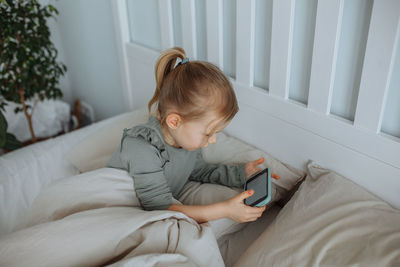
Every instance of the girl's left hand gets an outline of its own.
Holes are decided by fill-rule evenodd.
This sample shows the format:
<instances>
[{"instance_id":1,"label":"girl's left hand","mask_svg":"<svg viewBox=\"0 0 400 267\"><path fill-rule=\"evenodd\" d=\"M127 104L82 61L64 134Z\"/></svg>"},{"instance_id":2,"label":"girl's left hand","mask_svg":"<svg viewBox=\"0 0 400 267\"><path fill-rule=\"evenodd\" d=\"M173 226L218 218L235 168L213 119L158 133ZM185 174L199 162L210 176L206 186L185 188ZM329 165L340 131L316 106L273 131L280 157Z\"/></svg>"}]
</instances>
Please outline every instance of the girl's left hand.
<instances>
[{"instance_id":1,"label":"girl's left hand","mask_svg":"<svg viewBox=\"0 0 400 267\"><path fill-rule=\"evenodd\" d=\"M249 162L245 165L245 168L246 178L248 178L253 174L261 170L261 169L257 167L259 165L263 163L264 162L264 158L259 158L259 159ZM281 179L280 178L277 174L273 173L272 172L271 177L277 180Z\"/></svg>"}]
</instances>

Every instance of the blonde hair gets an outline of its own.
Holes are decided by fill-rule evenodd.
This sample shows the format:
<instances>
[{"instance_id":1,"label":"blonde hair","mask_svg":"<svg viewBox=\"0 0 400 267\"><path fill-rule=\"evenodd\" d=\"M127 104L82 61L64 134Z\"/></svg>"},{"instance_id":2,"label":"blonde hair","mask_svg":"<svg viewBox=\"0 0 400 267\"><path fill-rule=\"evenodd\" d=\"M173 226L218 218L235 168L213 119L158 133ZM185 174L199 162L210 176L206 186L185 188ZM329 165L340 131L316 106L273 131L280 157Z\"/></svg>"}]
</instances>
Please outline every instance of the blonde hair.
<instances>
[{"instance_id":1,"label":"blonde hair","mask_svg":"<svg viewBox=\"0 0 400 267\"><path fill-rule=\"evenodd\" d=\"M223 120L218 124L229 122L239 110L237 100L233 89L230 82L218 67L210 63L202 61L189 61L185 63L176 65L178 58L182 60L186 59L185 51L179 47L174 47L163 52L158 59L155 67L156 89L154 94L148 105L149 113L154 103L157 103L157 114L161 124L164 125L166 118L170 112L176 112L185 120L192 120L200 118L209 111L213 111Z\"/></svg>"}]
</instances>

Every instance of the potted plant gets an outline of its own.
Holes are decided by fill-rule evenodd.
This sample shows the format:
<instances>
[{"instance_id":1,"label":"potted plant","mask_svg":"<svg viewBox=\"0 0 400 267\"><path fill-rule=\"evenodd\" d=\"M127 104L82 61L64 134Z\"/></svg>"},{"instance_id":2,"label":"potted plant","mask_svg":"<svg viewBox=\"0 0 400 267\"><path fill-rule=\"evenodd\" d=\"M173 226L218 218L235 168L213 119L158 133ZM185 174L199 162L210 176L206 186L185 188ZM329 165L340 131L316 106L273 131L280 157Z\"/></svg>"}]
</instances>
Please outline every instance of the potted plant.
<instances>
[{"instance_id":1,"label":"potted plant","mask_svg":"<svg viewBox=\"0 0 400 267\"><path fill-rule=\"evenodd\" d=\"M62 97L62 92L58 87L60 77L66 72L67 68L63 63L57 62L57 50L50 39L50 31L46 21L50 17L55 17L58 13L57 9L50 4L41 6L37 0L0 0L0 112L5 110L6 101L18 103L18 106L14 112L24 112L27 120L32 138L32 142L36 142L36 139L32 123L32 117L36 103L45 99L54 99ZM6 133L5 123L0 123L0 133ZM0 138L4 138L5 134L0 134Z\"/></svg>"}]
</instances>

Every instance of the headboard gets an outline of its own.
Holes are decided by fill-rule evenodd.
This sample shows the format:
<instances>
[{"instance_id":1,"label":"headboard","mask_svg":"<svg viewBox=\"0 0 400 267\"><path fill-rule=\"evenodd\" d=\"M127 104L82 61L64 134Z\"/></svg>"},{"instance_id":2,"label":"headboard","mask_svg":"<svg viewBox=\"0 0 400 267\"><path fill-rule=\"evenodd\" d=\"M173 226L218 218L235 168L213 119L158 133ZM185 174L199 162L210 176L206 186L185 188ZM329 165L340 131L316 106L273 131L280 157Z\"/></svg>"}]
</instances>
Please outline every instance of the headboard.
<instances>
[{"instance_id":1,"label":"headboard","mask_svg":"<svg viewBox=\"0 0 400 267\"><path fill-rule=\"evenodd\" d=\"M149 1L113 0L112 5L115 22L126 108L130 110L145 106L153 94L155 86L154 66L160 51L175 46L182 46L191 59L207 60L216 64L230 77L238 98L240 111L225 131L230 134L260 148L275 157L295 167L305 169L307 161L312 160L347 177L400 209L400 75L400 0L365 1L333 0L305 1L227 0L155 0Z\"/></svg>"}]
</instances>

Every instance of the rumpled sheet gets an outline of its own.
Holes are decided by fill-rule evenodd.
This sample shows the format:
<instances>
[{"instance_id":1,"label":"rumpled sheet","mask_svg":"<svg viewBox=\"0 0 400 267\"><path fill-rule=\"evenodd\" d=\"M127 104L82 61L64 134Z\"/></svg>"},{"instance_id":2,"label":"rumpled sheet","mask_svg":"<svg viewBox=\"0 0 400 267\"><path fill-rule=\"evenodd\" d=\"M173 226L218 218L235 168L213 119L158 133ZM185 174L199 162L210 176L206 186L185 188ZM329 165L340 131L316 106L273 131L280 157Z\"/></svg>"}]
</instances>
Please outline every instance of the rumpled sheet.
<instances>
[{"instance_id":1,"label":"rumpled sheet","mask_svg":"<svg viewBox=\"0 0 400 267\"><path fill-rule=\"evenodd\" d=\"M224 266L218 246L211 228L206 224L198 225L195 221L181 213L169 211L142 211L134 192L132 179L125 171L109 168L103 168L71 177L62 179L44 189L34 202L26 216L25 228L7 235L0 239L0 266L102 266L106 265L121 266Z\"/></svg>"}]
</instances>

